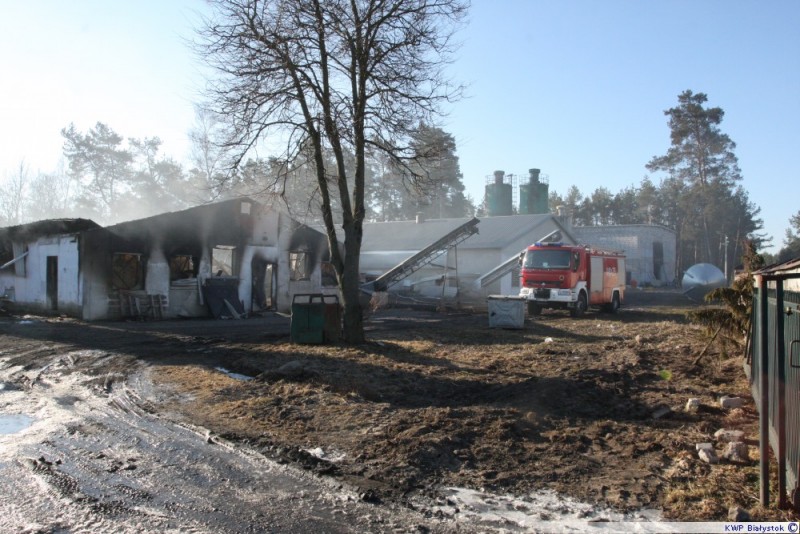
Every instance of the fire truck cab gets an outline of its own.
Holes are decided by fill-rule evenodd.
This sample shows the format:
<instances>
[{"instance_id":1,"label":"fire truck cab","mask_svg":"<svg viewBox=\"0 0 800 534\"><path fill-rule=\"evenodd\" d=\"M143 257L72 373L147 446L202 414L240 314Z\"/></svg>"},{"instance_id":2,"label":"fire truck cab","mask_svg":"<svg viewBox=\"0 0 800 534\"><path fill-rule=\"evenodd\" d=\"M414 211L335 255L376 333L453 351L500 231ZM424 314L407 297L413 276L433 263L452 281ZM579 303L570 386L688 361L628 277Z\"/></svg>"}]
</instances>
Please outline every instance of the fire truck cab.
<instances>
[{"instance_id":1,"label":"fire truck cab","mask_svg":"<svg viewBox=\"0 0 800 534\"><path fill-rule=\"evenodd\" d=\"M527 248L521 257L520 274L520 296L528 300L528 314L537 315L545 308L566 308L574 318L580 316L591 306L599 307L603 312L616 313L623 301L625 284L625 257L622 253L595 249L585 245L566 245L562 243L535 243Z\"/></svg>"}]
</instances>

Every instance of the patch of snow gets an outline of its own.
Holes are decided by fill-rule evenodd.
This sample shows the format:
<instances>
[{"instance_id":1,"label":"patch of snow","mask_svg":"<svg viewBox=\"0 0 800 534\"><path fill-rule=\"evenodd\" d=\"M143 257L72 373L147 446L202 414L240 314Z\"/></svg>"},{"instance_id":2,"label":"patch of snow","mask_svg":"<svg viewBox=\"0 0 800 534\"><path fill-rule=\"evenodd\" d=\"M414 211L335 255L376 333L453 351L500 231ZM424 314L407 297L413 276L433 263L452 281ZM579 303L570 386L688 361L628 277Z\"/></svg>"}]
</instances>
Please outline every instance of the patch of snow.
<instances>
[{"instance_id":1,"label":"patch of snow","mask_svg":"<svg viewBox=\"0 0 800 534\"><path fill-rule=\"evenodd\" d=\"M24 414L0 414L0 434L14 434L30 426L34 421L34 419Z\"/></svg>"},{"instance_id":2,"label":"patch of snow","mask_svg":"<svg viewBox=\"0 0 800 534\"><path fill-rule=\"evenodd\" d=\"M315 457L332 463L336 463L342 461L346 456L345 454L337 450L333 449L326 451L321 447L317 447L312 449L304 449L306 452Z\"/></svg>"},{"instance_id":3,"label":"patch of snow","mask_svg":"<svg viewBox=\"0 0 800 534\"><path fill-rule=\"evenodd\" d=\"M58 403L57 399L69 396L82 389L81 382L85 377L77 373L60 377L55 382L44 376L40 377L32 390L13 389L4 391L0 398L0 412L24 414L31 418L31 423L13 433L7 434L0 432L0 463L12 460L18 456L18 451L30 445L44 442L49 434L61 431L76 420L77 416L74 410ZM0 370L0 381L12 383L12 377L19 376L18 367ZM46 396L39 395L39 390L46 392ZM95 397L103 402L107 401L102 397Z\"/></svg>"},{"instance_id":4,"label":"patch of snow","mask_svg":"<svg viewBox=\"0 0 800 534\"><path fill-rule=\"evenodd\" d=\"M614 523L625 522L656 522L661 520L660 512L656 510L643 510L631 513L623 513L582 502L547 490L520 497L494 494L487 492L455 487L448 487L440 490L444 503L433 507L433 511L462 522L478 524L504 532L584 532L590 528L611 531L615 529Z\"/></svg>"},{"instance_id":5,"label":"patch of snow","mask_svg":"<svg viewBox=\"0 0 800 534\"><path fill-rule=\"evenodd\" d=\"M222 367L217 367L214 369L225 374L231 378L238 380L244 380L244 381L253 379L253 377L233 372L226 369Z\"/></svg>"}]
</instances>

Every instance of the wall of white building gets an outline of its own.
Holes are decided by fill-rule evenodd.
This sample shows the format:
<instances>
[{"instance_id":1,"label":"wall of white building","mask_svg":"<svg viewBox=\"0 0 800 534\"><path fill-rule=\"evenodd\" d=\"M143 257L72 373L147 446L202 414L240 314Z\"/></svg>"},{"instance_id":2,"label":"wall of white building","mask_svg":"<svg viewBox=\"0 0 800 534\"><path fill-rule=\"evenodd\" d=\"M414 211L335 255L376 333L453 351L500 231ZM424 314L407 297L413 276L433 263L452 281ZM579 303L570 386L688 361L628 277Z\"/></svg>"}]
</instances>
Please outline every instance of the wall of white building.
<instances>
[{"instance_id":1,"label":"wall of white building","mask_svg":"<svg viewBox=\"0 0 800 534\"><path fill-rule=\"evenodd\" d=\"M31 242L14 246L21 251L27 246L28 254L16 264L0 271L0 292L13 297L13 301L28 309L80 315L82 296L82 286L80 278L79 243L76 235L42 237ZM47 257L57 257L57 303L49 303L47 297Z\"/></svg>"},{"instance_id":2,"label":"wall of white building","mask_svg":"<svg viewBox=\"0 0 800 534\"><path fill-rule=\"evenodd\" d=\"M665 227L653 225L620 225L618 226L574 227L573 232L582 242L596 248L621 251L626 255L626 268L629 275L629 283L644 286L649 285L656 286L673 285L676 274L676 233ZM663 252L661 268L657 270L655 252L659 246Z\"/></svg>"}]
</instances>

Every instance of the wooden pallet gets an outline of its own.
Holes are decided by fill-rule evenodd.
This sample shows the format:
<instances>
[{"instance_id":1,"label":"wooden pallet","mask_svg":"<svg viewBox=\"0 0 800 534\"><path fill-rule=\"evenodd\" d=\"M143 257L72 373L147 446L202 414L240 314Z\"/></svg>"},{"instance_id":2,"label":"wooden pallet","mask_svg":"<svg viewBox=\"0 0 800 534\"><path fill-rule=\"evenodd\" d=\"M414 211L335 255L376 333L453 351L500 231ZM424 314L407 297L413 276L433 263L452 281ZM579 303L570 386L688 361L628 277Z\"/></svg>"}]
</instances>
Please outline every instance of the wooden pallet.
<instances>
[{"instance_id":1,"label":"wooden pallet","mask_svg":"<svg viewBox=\"0 0 800 534\"><path fill-rule=\"evenodd\" d=\"M113 294L109 295L108 299L109 313L124 319L149 320L163 320L169 305L169 300L167 295L157 294L147 294L142 291L128 291L120 290Z\"/></svg>"}]
</instances>

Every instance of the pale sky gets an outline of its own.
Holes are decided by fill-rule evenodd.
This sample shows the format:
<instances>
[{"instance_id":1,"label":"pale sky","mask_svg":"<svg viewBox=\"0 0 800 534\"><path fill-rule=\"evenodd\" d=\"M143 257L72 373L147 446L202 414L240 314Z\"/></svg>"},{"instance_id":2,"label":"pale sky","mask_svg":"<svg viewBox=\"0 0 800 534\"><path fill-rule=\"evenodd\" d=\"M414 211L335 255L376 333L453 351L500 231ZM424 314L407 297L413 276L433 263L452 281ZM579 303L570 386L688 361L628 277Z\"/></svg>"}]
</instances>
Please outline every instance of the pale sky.
<instances>
[{"instance_id":1,"label":"pale sky","mask_svg":"<svg viewBox=\"0 0 800 534\"><path fill-rule=\"evenodd\" d=\"M745 187L751 201L761 208L766 232L773 237L773 252L782 245L789 218L800 210L797 156L800 150L800 3L795 0L493 0L474 0L469 23L459 35L463 45L451 69L452 77L468 84L468 97L452 107L442 126L455 137L467 192L480 203L486 179L496 168L522 177L533 166L549 177L551 190L564 194L573 183L587 196L602 185L614 193L642 181L647 161L669 148L669 131L663 111L677 104L677 95L687 89L708 94L708 106L720 106L726 113L720 129L734 140ZM202 68L185 43L193 36L198 10L206 9L203 0L36 0L0 0L0 125L0 180L15 172L22 160L32 172L50 172L60 163L63 140L59 131L71 122L84 132L100 120L125 137L159 136L164 142L163 153L188 163L188 132L194 122L193 104L198 101L203 82Z\"/></svg>"}]
</instances>

